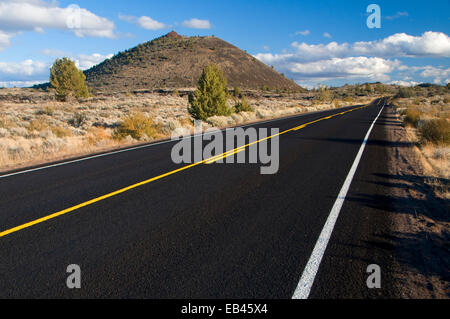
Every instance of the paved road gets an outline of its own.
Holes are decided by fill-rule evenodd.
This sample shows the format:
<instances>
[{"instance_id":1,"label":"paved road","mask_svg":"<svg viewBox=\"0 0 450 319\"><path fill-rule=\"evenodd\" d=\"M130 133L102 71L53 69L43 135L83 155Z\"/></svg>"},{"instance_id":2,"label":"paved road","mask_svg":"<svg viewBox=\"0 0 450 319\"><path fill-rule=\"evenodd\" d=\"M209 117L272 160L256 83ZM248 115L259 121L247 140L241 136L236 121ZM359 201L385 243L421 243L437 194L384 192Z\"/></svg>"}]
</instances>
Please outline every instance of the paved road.
<instances>
[{"instance_id":1,"label":"paved road","mask_svg":"<svg viewBox=\"0 0 450 319\"><path fill-rule=\"evenodd\" d=\"M366 108L351 107L343 110L359 109L311 124L297 131L290 131L280 136L280 168L276 175L260 175L260 164L226 164L198 165L25 228L0 237L0 298L25 297L186 298L292 298L315 245L370 126L381 110L384 101L378 101ZM309 298L351 298L396 296L389 277L392 252L382 237L388 232L390 223L386 203L376 202L379 195L389 191L376 179L386 172L385 110L374 126L316 276ZM174 141L153 146L11 176L0 178L0 232L13 228L185 166L174 164L170 156ZM282 131L342 112L342 109L303 115L254 125L254 127L278 128ZM384 272L382 289L371 290L366 287L366 269L369 264L378 264ZM66 286L66 267L71 264L80 265L82 273L82 289L69 290Z\"/></svg>"}]
</instances>

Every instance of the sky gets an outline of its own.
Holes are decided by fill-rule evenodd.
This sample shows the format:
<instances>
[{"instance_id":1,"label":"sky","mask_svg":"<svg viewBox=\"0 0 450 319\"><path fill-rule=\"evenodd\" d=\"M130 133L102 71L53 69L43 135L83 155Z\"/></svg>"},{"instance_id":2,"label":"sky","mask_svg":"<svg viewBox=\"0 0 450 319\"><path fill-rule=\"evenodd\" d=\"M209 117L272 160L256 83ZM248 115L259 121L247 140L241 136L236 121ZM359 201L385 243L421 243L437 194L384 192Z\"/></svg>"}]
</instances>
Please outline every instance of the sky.
<instances>
[{"instance_id":1,"label":"sky","mask_svg":"<svg viewBox=\"0 0 450 319\"><path fill-rule=\"evenodd\" d=\"M405 85L415 85L423 82L441 84L450 83L450 0L410 1L361 0L283 1L252 0L204 1L92 0L73 1L37 0L0 0L0 87L27 86L48 81L50 67L55 59L66 56L74 60L80 69L87 69L117 53L165 34L173 30L183 35L214 35L237 46L307 88L316 87L320 84L332 86L357 83L376 82ZM369 28L367 21L375 11L367 12L369 4L376 4L380 10L380 28Z\"/></svg>"}]
</instances>

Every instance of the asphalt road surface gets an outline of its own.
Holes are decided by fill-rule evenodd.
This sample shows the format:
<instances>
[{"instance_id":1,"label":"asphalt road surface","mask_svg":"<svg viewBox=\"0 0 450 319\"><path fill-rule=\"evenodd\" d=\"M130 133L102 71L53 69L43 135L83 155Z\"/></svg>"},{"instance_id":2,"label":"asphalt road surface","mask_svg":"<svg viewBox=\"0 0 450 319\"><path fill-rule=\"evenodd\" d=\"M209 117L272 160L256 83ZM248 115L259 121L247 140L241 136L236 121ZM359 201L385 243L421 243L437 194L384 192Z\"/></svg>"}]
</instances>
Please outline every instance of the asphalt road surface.
<instances>
[{"instance_id":1,"label":"asphalt road surface","mask_svg":"<svg viewBox=\"0 0 450 319\"><path fill-rule=\"evenodd\" d=\"M86 160L0 177L0 298L292 298L315 246L360 149L366 135L385 104L382 99L365 108L358 106L303 115L252 125L257 128L279 128L281 132L310 122L305 128L280 134L280 164L278 174L260 175L261 164L202 164L173 172L187 164L174 164L171 159L172 141ZM385 107L372 130L313 282L309 298L341 298L392 297L396 295L389 275L392 259L391 245L382 238L389 233L390 222L387 203L375 200L390 190L376 179L386 172ZM378 264L382 271L382 289L369 289L366 284L367 268L371 264ZM82 289L67 289L67 265L80 265Z\"/></svg>"}]
</instances>

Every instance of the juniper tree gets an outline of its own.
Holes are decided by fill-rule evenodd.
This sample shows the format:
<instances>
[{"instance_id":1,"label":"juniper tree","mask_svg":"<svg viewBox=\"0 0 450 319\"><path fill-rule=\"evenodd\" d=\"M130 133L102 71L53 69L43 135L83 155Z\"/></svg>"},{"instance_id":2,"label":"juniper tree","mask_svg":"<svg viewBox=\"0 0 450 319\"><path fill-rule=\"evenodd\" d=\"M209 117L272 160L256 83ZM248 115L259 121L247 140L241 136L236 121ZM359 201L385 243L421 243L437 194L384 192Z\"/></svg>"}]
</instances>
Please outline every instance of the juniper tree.
<instances>
[{"instance_id":1,"label":"juniper tree","mask_svg":"<svg viewBox=\"0 0 450 319\"><path fill-rule=\"evenodd\" d=\"M89 95L89 91L87 86L85 82L86 77L82 71L78 69L73 61L67 58L64 58L56 60L51 68L50 75L50 82L51 86L55 89L57 99L60 100L65 101L69 96L73 96L77 98L88 97Z\"/></svg>"},{"instance_id":2,"label":"juniper tree","mask_svg":"<svg viewBox=\"0 0 450 319\"><path fill-rule=\"evenodd\" d=\"M191 106L188 109L189 113L194 117L192 118L206 121L209 117L217 115L230 115L232 112L231 108L227 105L227 82L221 69L215 65L208 65L203 71L198 82L197 91L189 96L189 102Z\"/></svg>"}]
</instances>

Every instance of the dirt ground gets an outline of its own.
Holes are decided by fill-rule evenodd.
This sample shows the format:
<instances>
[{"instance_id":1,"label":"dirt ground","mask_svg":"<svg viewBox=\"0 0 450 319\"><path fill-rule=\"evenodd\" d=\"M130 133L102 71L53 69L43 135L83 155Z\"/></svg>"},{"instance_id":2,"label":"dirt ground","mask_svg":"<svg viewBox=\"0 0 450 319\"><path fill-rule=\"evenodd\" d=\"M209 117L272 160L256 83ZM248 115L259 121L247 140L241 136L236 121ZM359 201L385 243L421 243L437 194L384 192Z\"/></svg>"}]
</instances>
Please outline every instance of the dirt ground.
<instances>
[{"instance_id":1,"label":"dirt ground","mask_svg":"<svg viewBox=\"0 0 450 319\"><path fill-rule=\"evenodd\" d=\"M393 203L394 230L392 235L397 241L396 254L395 277L400 294L399 298L450 298L450 244L449 200L436 196L433 184L437 183L448 190L450 183L448 179L431 176L425 172L422 164L423 160L420 153L414 145L408 138L407 133L397 114L390 107L388 111L390 125L387 125L388 140L395 146L389 149L389 166Z\"/></svg>"}]
</instances>

